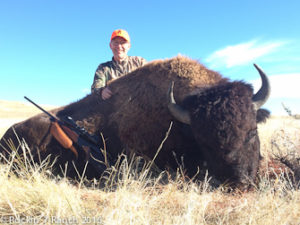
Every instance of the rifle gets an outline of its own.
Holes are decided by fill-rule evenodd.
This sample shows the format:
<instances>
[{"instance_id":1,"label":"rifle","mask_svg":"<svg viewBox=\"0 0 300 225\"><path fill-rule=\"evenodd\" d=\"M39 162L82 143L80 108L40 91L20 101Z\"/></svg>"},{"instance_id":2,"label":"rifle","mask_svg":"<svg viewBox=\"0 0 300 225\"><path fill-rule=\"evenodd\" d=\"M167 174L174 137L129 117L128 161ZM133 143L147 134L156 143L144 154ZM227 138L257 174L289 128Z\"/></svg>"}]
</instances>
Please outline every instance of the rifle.
<instances>
[{"instance_id":1,"label":"rifle","mask_svg":"<svg viewBox=\"0 0 300 225\"><path fill-rule=\"evenodd\" d=\"M86 156L86 160L90 162L95 169L100 173L101 173L107 168L103 162L107 163L107 160L102 153L99 147L98 148L98 143L96 139L92 136L83 128L77 125L73 119L68 116L64 118L59 118L47 111L37 104L30 99L24 96L24 98L50 117L50 121L52 122L50 130L51 133L54 137L64 148L69 149L75 154L76 158L78 158L78 153L76 149L73 145L74 142L78 146L85 152ZM89 156L92 155L92 157Z\"/></svg>"}]
</instances>

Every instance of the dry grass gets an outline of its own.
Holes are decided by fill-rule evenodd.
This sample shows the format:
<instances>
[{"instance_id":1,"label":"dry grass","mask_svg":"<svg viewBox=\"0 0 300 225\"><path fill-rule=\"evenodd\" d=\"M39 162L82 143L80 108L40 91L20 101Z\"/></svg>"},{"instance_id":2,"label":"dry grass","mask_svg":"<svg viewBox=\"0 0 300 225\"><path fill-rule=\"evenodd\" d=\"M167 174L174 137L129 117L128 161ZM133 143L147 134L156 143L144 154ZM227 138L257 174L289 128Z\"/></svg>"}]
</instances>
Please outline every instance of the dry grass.
<instances>
[{"instance_id":1,"label":"dry grass","mask_svg":"<svg viewBox=\"0 0 300 225\"><path fill-rule=\"evenodd\" d=\"M276 116L278 117L272 117L264 124L258 126L259 130L259 134L261 138L261 151L264 156L267 156L271 154L281 154L285 155L291 153L298 152L300 156L300 131L299 133L300 125L300 120L297 120L291 117L286 117L280 116L282 117Z\"/></svg>"},{"instance_id":2,"label":"dry grass","mask_svg":"<svg viewBox=\"0 0 300 225\"><path fill-rule=\"evenodd\" d=\"M168 179L168 184L162 185L160 181L169 176L164 172L154 177L149 176L148 166L141 171L136 170L136 161L128 162L126 159L108 170L104 178L106 187L99 190L99 181L92 181L86 186L84 180L78 181L75 185L70 183L66 178L52 178L50 172L51 164L45 160L42 166L30 164L30 154L27 161L18 160L17 156L12 155L13 159L19 166L19 172L15 174L11 173L12 167L11 163L0 166L0 224L17 223L42 224L65 224L69 223L78 224L209 224L260 224L264 225L283 224L300 224L300 191L293 186L291 180L286 178L284 173L276 174L276 180L262 174L254 191L243 193L228 193L222 188L212 190L207 181L199 182L185 181L179 173L175 179ZM283 157L291 154L295 157L300 156L299 150L300 142L300 121L288 118L273 118L259 128L263 157L270 159L276 156ZM25 151L29 151L24 143L20 147Z\"/></svg>"}]
</instances>

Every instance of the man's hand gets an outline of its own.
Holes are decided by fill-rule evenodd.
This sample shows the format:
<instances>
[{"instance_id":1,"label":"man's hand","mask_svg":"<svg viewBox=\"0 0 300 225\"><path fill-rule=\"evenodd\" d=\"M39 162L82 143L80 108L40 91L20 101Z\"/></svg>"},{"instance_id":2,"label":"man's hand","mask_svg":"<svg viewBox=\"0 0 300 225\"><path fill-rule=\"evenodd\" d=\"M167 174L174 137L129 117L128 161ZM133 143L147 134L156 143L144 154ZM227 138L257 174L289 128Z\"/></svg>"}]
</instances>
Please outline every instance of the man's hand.
<instances>
[{"instance_id":1,"label":"man's hand","mask_svg":"<svg viewBox=\"0 0 300 225\"><path fill-rule=\"evenodd\" d=\"M102 90L101 95L102 99L105 100L109 99L112 95L113 94L109 88L107 87L106 87Z\"/></svg>"}]
</instances>

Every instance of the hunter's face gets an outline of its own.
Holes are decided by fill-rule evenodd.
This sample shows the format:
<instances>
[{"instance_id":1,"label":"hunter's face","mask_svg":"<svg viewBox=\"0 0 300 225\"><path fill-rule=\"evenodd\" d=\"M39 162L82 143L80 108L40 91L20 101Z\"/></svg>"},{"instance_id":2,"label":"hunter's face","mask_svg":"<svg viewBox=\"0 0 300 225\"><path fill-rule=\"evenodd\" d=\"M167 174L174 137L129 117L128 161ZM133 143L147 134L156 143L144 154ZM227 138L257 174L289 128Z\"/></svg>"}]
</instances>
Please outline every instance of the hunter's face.
<instances>
[{"instance_id":1,"label":"hunter's face","mask_svg":"<svg viewBox=\"0 0 300 225\"><path fill-rule=\"evenodd\" d=\"M110 47L113 53L114 57L115 60L121 62L119 61L123 61L127 56L127 54L130 48L131 47L130 42L126 41L124 38L120 37L115 37L110 43Z\"/></svg>"}]
</instances>

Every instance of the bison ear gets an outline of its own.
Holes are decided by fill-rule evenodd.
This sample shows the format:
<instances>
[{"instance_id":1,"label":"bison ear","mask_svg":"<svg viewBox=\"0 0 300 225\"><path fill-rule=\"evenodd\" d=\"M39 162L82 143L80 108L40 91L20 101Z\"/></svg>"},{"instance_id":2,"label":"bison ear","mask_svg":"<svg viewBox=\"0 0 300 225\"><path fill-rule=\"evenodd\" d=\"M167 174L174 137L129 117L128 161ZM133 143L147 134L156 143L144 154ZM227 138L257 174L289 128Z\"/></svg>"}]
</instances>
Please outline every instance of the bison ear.
<instances>
[{"instance_id":1,"label":"bison ear","mask_svg":"<svg viewBox=\"0 0 300 225\"><path fill-rule=\"evenodd\" d=\"M256 119L257 123L266 122L266 121L270 116L270 111L269 111L265 109L261 109L257 110L257 112Z\"/></svg>"}]
</instances>

